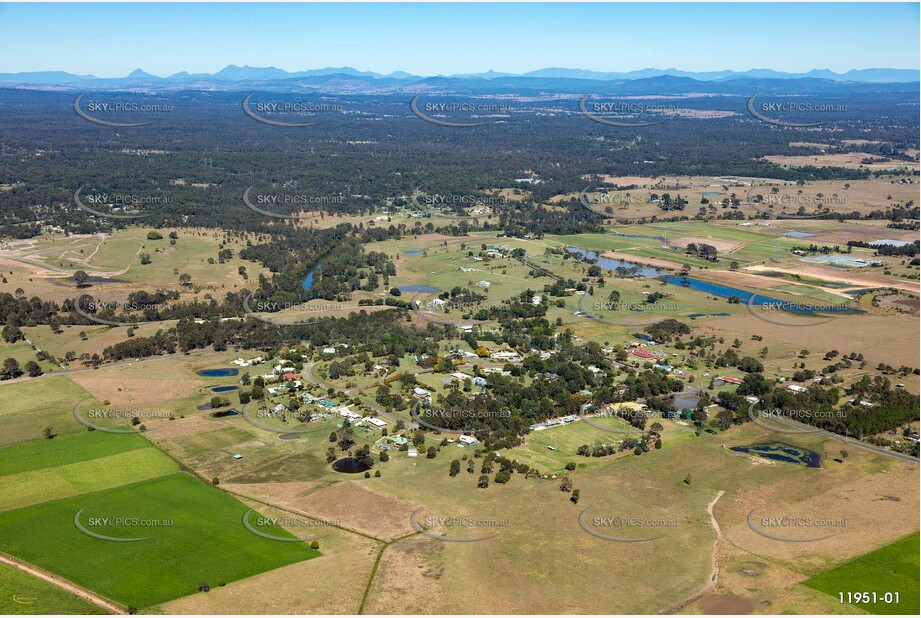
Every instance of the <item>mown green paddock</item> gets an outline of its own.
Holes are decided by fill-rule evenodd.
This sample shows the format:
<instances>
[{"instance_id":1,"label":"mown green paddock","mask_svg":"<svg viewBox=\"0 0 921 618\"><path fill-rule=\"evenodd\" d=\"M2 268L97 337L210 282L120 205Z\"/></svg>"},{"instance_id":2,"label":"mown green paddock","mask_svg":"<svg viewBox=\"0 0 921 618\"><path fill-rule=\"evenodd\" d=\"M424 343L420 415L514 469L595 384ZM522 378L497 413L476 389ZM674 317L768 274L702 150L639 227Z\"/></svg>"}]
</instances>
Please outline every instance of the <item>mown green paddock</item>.
<instances>
[{"instance_id":1,"label":"mown green paddock","mask_svg":"<svg viewBox=\"0 0 921 618\"><path fill-rule=\"evenodd\" d=\"M305 543L270 540L255 535L243 526L242 519L248 508L233 497L184 473L179 472L130 485L0 513L0 550L60 575L125 605L144 608L197 592L201 582L214 586L248 577L289 564L319 556ZM73 518L82 509L81 524L91 532L110 537L147 539L142 541L118 542L95 538L77 529ZM278 526L260 526L261 531L284 538L295 538ZM121 518L127 523L120 525L110 522L94 523L94 518Z\"/></svg>"},{"instance_id":2,"label":"mown green paddock","mask_svg":"<svg viewBox=\"0 0 921 618\"><path fill-rule=\"evenodd\" d=\"M805 582L806 586L826 593L836 598L843 592L847 604L847 593L876 592L877 603L860 603L855 606L871 614L893 614L918 615L921 611L919 604L919 534L915 533L896 542L864 555L811 578ZM899 603L884 603L880 599L886 592L899 594Z\"/></svg>"}]
</instances>

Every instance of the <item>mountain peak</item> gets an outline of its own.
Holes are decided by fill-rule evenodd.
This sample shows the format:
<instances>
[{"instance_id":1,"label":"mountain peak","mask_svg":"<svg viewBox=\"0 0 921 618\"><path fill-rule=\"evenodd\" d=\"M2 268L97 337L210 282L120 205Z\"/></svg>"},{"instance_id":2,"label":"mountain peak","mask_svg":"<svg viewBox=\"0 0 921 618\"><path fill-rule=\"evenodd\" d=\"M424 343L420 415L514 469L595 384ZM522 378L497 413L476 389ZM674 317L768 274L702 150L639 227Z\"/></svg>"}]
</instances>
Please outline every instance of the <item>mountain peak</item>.
<instances>
[{"instance_id":1,"label":"mountain peak","mask_svg":"<svg viewBox=\"0 0 921 618\"><path fill-rule=\"evenodd\" d=\"M151 74L146 72L139 68L137 68L130 73L129 72L128 78L157 78L157 76Z\"/></svg>"}]
</instances>

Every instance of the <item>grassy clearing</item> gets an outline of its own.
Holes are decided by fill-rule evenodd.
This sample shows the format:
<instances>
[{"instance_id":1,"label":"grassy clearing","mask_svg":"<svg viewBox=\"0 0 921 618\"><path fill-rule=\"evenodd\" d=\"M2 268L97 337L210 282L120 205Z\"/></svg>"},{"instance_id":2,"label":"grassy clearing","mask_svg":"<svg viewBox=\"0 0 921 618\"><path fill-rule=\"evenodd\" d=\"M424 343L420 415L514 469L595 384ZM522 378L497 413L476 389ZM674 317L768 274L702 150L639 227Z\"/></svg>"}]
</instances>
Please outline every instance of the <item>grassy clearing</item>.
<instances>
[{"instance_id":1,"label":"grassy clearing","mask_svg":"<svg viewBox=\"0 0 921 618\"><path fill-rule=\"evenodd\" d=\"M151 446L81 462L0 477L5 489L0 496L0 511L17 508L60 498L80 495L158 477L178 470L178 464Z\"/></svg>"},{"instance_id":2,"label":"grassy clearing","mask_svg":"<svg viewBox=\"0 0 921 618\"><path fill-rule=\"evenodd\" d=\"M82 433L63 435L51 440L35 440L0 449L0 477L27 471L32 471L81 462L102 457L118 454L137 449L150 447L150 443L140 435L113 435L100 432L90 432L86 431Z\"/></svg>"},{"instance_id":3,"label":"grassy clearing","mask_svg":"<svg viewBox=\"0 0 921 618\"><path fill-rule=\"evenodd\" d=\"M76 402L91 398L89 393L66 377L62 376L54 376L36 381L25 381L0 385L0 394L4 404L0 410L0 445L6 445L40 438L45 427L51 426L57 435L86 431L85 427L76 422L71 413Z\"/></svg>"},{"instance_id":4,"label":"grassy clearing","mask_svg":"<svg viewBox=\"0 0 921 618\"><path fill-rule=\"evenodd\" d=\"M0 546L4 551L61 575L124 604L143 608L197 592L200 581L215 586L317 556L318 552L301 543L284 543L255 536L243 527L242 518L247 508L234 498L183 473L176 473L165 477L93 494L50 502L0 514ZM117 543L93 538L79 531L74 524L74 514L85 507L82 524L97 534L125 538L153 537L145 541ZM136 525L91 525L92 518L137 518ZM277 536L294 538L283 529L271 526L262 528Z\"/></svg>"}]
</instances>

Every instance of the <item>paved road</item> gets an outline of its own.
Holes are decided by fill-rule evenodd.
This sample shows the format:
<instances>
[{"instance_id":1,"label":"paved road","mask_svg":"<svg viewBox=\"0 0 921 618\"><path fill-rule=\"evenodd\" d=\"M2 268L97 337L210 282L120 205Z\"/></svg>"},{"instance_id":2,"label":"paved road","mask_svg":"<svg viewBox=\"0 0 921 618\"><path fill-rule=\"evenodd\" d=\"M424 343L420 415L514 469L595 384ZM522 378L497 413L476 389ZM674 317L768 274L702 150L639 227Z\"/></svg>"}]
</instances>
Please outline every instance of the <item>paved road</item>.
<instances>
[{"instance_id":1,"label":"paved road","mask_svg":"<svg viewBox=\"0 0 921 618\"><path fill-rule=\"evenodd\" d=\"M863 442L859 440L820 429L810 425L784 417L772 417L771 421L800 430L802 431L785 433L813 434L840 441L846 444L905 461L917 465L919 464L919 459L914 457ZM749 416L754 419L753 410L756 404L752 403L749 407ZM757 423L765 426L763 421Z\"/></svg>"},{"instance_id":2,"label":"paved road","mask_svg":"<svg viewBox=\"0 0 921 618\"><path fill-rule=\"evenodd\" d=\"M839 440L845 443L853 446L912 463L918 465L920 460L914 457L863 442L857 439L851 438L823 430L818 430L811 426L791 419L781 418L774 418L770 419L782 424L801 429L810 429L814 433L821 435L827 438Z\"/></svg>"}]
</instances>

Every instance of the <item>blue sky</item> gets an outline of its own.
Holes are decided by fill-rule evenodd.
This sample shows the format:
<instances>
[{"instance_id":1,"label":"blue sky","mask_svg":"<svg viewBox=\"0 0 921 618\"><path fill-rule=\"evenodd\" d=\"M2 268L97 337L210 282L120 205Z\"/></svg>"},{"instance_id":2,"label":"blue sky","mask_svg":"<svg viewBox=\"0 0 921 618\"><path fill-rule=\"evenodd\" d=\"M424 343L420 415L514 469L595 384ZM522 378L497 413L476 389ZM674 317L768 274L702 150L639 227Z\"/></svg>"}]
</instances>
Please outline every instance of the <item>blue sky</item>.
<instances>
[{"instance_id":1,"label":"blue sky","mask_svg":"<svg viewBox=\"0 0 921 618\"><path fill-rule=\"evenodd\" d=\"M840 72L855 68L919 68L919 7L918 3L684 4L4 4L0 4L0 72L56 70L107 77L122 76L138 67L160 76L180 71L214 72L229 64L278 67L289 71L332 66L347 66L384 73L399 70L425 75L496 71L519 73L549 66L620 71L653 67L704 70L767 68L793 72L825 67Z\"/></svg>"}]
</instances>

